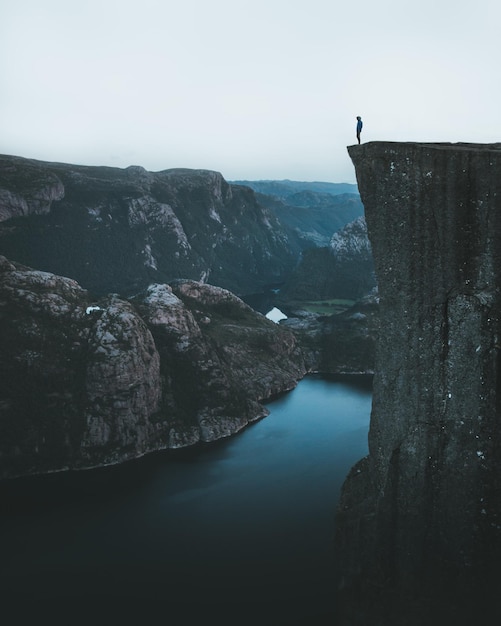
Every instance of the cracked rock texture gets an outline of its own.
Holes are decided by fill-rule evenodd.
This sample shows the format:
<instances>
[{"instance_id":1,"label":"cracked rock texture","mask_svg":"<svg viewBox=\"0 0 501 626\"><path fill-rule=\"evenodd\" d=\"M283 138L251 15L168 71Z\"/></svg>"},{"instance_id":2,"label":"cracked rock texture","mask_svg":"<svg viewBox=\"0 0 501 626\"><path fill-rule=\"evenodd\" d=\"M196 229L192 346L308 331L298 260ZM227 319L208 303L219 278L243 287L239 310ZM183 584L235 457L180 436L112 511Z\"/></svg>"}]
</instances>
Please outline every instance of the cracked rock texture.
<instances>
[{"instance_id":1,"label":"cracked rock texture","mask_svg":"<svg viewBox=\"0 0 501 626\"><path fill-rule=\"evenodd\" d=\"M128 301L112 294L97 299L73 280L26 267L0 256L0 478L114 464L165 448L176 448L227 437L268 413L260 402L295 386L307 371L294 335L252 310L237 297L224 289L193 281L181 281L172 286L154 283Z\"/></svg>"},{"instance_id":2,"label":"cracked rock texture","mask_svg":"<svg viewBox=\"0 0 501 626\"><path fill-rule=\"evenodd\" d=\"M496 601L501 590L501 372L500 340L501 296L501 144L430 144L377 142L348 148L356 170L374 257L380 297L380 330L377 344L373 402L369 440L369 456L353 468L344 485L337 520L337 546L341 571L343 624L423 624L464 623L489 610L499 613Z\"/></svg>"}]
</instances>

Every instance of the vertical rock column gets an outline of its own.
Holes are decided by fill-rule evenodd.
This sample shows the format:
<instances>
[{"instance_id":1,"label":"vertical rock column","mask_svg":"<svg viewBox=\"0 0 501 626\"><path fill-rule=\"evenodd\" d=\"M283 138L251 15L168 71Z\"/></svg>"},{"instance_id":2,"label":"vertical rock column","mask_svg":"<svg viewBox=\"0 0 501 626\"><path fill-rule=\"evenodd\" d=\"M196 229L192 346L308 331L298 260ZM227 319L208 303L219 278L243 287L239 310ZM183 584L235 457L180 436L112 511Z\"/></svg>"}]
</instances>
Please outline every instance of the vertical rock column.
<instances>
[{"instance_id":1,"label":"vertical rock column","mask_svg":"<svg viewBox=\"0 0 501 626\"><path fill-rule=\"evenodd\" d=\"M374 257L380 296L381 331L378 341L368 456L352 471L345 484L339 510L337 538L344 583L348 588L357 581L367 588L401 591L409 597L427 597L446 593L444 583L451 593L475 584L484 589L497 577L501 551L501 359L500 355L501 279L501 145L388 143L377 142L348 148L356 171Z\"/></svg>"}]
</instances>

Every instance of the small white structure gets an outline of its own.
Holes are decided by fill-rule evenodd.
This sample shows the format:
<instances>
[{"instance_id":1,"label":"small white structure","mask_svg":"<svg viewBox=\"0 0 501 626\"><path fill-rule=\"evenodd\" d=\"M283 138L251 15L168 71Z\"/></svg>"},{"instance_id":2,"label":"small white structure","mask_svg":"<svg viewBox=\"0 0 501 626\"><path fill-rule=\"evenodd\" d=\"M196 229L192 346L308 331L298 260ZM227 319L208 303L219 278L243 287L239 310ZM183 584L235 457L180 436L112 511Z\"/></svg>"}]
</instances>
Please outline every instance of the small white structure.
<instances>
[{"instance_id":1,"label":"small white structure","mask_svg":"<svg viewBox=\"0 0 501 626\"><path fill-rule=\"evenodd\" d=\"M265 317L276 323L280 323L278 322L283 319L287 319L287 316L281 311L277 308L275 307L269 311L266 315Z\"/></svg>"}]
</instances>

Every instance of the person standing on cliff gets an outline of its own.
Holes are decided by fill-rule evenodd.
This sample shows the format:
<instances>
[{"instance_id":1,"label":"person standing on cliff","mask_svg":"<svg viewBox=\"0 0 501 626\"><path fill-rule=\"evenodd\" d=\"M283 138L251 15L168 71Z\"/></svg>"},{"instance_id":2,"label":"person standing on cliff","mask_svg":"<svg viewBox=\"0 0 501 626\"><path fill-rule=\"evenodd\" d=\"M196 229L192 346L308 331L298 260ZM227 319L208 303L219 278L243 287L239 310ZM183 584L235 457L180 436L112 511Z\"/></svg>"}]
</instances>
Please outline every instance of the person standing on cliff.
<instances>
[{"instance_id":1,"label":"person standing on cliff","mask_svg":"<svg viewBox=\"0 0 501 626\"><path fill-rule=\"evenodd\" d=\"M362 120L360 116L357 116L356 136L359 144L361 143L361 141L360 137L363 125L363 124Z\"/></svg>"}]
</instances>

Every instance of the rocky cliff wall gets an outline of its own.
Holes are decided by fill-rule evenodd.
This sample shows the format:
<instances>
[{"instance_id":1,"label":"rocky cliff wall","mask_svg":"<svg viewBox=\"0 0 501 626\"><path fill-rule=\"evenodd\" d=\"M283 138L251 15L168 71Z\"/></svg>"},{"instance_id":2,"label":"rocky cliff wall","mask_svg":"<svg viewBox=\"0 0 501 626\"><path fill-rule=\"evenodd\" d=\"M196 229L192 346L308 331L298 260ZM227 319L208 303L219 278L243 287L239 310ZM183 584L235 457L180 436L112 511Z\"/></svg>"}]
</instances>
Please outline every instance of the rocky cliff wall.
<instances>
[{"instance_id":1,"label":"rocky cliff wall","mask_svg":"<svg viewBox=\"0 0 501 626\"><path fill-rule=\"evenodd\" d=\"M101 295L115 291L129 296L154 282L167 282L179 278L193 279L227 288L238 294L260 292L270 283L280 282L295 265L299 249L273 214L258 203L252 189L228 184L220 173L206 170L174 169L151 173L138 166L125 168L95 167L43 162L0 154L0 254L23 264L77 280L83 287Z\"/></svg>"},{"instance_id":2,"label":"rocky cliff wall","mask_svg":"<svg viewBox=\"0 0 501 626\"><path fill-rule=\"evenodd\" d=\"M363 216L346 225L331 236L329 246L318 248L312 248L303 252L299 263L281 289L280 296L286 300L311 300L346 299L359 300L371 292L376 286L371 248L368 238L365 220Z\"/></svg>"},{"instance_id":3,"label":"rocky cliff wall","mask_svg":"<svg viewBox=\"0 0 501 626\"><path fill-rule=\"evenodd\" d=\"M501 590L501 326L501 145L376 143L348 148L355 167L373 252L380 295L380 320L368 456L353 469L345 484L338 513L337 544L342 576L344 616L346 624L423 624L464 623L489 609L497 612L496 600Z\"/></svg>"},{"instance_id":4,"label":"rocky cliff wall","mask_svg":"<svg viewBox=\"0 0 501 626\"><path fill-rule=\"evenodd\" d=\"M182 281L173 285L153 284L128 301L112 294L96 300L74 280L29 268L0 257L0 479L60 470L88 468L121 462L160 449L181 447L215 440L235 433L268 412L259 402L294 387L307 371L294 335L257 313L227 290L194 281Z\"/></svg>"}]
</instances>

